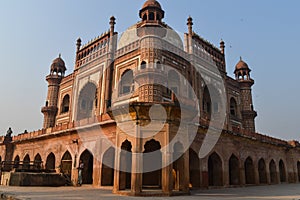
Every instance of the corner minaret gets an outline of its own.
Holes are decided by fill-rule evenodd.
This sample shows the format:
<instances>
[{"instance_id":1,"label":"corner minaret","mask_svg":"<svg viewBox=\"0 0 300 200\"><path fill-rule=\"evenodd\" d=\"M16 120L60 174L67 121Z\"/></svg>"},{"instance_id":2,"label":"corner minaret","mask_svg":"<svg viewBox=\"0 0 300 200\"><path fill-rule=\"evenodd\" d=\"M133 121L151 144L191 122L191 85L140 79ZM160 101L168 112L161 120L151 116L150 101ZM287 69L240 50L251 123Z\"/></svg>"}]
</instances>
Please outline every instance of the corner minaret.
<instances>
[{"instance_id":1,"label":"corner minaret","mask_svg":"<svg viewBox=\"0 0 300 200\"><path fill-rule=\"evenodd\" d=\"M191 16L189 16L187 20L188 31L189 32L185 34L185 35L186 51L191 54L193 54L193 20Z\"/></svg>"},{"instance_id":2,"label":"corner minaret","mask_svg":"<svg viewBox=\"0 0 300 200\"><path fill-rule=\"evenodd\" d=\"M118 37L117 36L115 32L116 17L112 16L111 15L109 24L110 26L110 34L109 55L107 61L107 66L108 66L105 73L106 73L106 77L105 96L105 112L107 112L107 109L111 107L112 89L113 80L112 80L114 68L114 52L116 48L117 43L116 41Z\"/></svg>"},{"instance_id":3,"label":"corner minaret","mask_svg":"<svg viewBox=\"0 0 300 200\"><path fill-rule=\"evenodd\" d=\"M59 89L61 81L65 74L66 69L65 64L61 57L61 55L59 55L59 57L54 60L51 66L50 70L50 74L46 77L46 81L48 82L48 90L47 99L45 105L42 109L41 111L44 115L44 119L43 128L47 128L54 127L55 125L55 120L58 109L57 107L58 101L58 97Z\"/></svg>"},{"instance_id":4,"label":"corner minaret","mask_svg":"<svg viewBox=\"0 0 300 200\"><path fill-rule=\"evenodd\" d=\"M240 57L240 61L237 64L234 72L241 89L241 109L243 128L244 128L252 132L255 132L255 118L257 115L256 111L254 111L253 103L252 98L252 87L254 83L254 80L250 78L250 73L251 71L247 64Z\"/></svg>"}]
</instances>

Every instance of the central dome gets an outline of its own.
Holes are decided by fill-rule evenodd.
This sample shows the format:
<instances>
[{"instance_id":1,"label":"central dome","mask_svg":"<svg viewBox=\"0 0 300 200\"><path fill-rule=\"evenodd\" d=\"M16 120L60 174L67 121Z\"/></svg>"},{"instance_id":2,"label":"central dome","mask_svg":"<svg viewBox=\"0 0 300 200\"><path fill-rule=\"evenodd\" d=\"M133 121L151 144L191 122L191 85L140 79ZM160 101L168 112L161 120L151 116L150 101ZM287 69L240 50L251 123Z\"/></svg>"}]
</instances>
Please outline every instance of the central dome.
<instances>
[{"instance_id":1,"label":"central dome","mask_svg":"<svg viewBox=\"0 0 300 200\"><path fill-rule=\"evenodd\" d=\"M138 32L137 23L126 30L120 37L118 41L118 49L120 49L128 45L141 39L143 39L142 38L138 36ZM160 38L163 40L164 40L182 50L183 50L183 42L179 34L170 27L168 25L166 28L162 28L166 30L166 34L165 37Z\"/></svg>"},{"instance_id":2,"label":"central dome","mask_svg":"<svg viewBox=\"0 0 300 200\"><path fill-rule=\"evenodd\" d=\"M147 0L144 4L142 8L143 9L147 7L157 7L161 9L163 8L161 7L160 3L155 0Z\"/></svg>"}]
</instances>

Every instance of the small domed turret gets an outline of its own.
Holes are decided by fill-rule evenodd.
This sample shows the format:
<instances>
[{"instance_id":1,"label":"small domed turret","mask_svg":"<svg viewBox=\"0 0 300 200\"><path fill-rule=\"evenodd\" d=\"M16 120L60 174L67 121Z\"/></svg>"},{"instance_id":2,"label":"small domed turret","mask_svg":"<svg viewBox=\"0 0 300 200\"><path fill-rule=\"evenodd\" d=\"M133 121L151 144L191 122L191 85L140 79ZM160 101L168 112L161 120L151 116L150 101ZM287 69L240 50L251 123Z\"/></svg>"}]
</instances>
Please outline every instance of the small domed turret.
<instances>
[{"instance_id":1,"label":"small domed turret","mask_svg":"<svg viewBox=\"0 0 300 200\"><path fill-rule=\"evenodd\" d=\"M142 21L156 21L160 22L164 17L164 11L163 11L161 6L160 3L155 0L147 0L144 4L142 8L139 13L140 18L142 18Z\"/></svg>"},{"instance_id":2,"label":"small domed turret","mask_svg":"<svg viewBox=\"0 0 300 200\"><path fill-rule=\"evenodd\" d=\"M54 62L52 62L50 71L51 75L55 75L64 76L66 70L65 63L61 57L60 53L59 55L60 56L52 61Z\"/></svg>"},{"instance_id":3,"label":"small domed turret","mask_svg":"<svg viewBox=\"0 0 300 200\"><path fill-rule=\"evenodd\" d=\"M147 7L156 7L160 9L162 9L161 5L160 4L160 3L155 0L147 0L144 4L142 8L143 9Z\"/></svg>"},{"instance_id":4,"label":"small domed turret","mask_svg":"<svg viewBox=\"0 0 300 200\"><path fill-rule=\"evenodd\" d=\"M243 61L241 57L240 56L240 60L236 65L234 73L235 73L237 81L238 80L245 80L245 76L247 80L250 80L250 73L251 71L247 63Z\"/></svg>"}]
</instances>

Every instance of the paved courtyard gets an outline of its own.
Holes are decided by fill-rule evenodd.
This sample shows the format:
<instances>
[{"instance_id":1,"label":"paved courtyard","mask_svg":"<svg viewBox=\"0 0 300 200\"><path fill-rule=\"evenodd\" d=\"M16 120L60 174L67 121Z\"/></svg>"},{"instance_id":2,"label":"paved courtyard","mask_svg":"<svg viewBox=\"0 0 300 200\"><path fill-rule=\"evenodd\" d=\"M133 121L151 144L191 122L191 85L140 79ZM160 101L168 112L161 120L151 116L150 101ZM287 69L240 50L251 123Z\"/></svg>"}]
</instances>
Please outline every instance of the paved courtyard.
<instances>
[{"instance_id":1,"label":"paved courtyard","mask_svg":"<svg viewBox=\"0 0 300 200\"><path fill-rule=\"evenodd\" d=\"M185 199L192 200L233 200L272 200L276 199L281 200L300 200L300 184L282 184L284 185L261 186L238 188L217 189L207 190L193 191L191 196L165 197L147 197L145 198L151 200L162 200L166 199L179 200ZM0 192L1 196L5 195L14 197L19 200L65 200L67 199L74 200L135 200L143 199L146 197L131 197L113 195L110 190L106 190L90 187L92 186L72 187L8 187L0 186Z\"/></svg>"}]
</instances>

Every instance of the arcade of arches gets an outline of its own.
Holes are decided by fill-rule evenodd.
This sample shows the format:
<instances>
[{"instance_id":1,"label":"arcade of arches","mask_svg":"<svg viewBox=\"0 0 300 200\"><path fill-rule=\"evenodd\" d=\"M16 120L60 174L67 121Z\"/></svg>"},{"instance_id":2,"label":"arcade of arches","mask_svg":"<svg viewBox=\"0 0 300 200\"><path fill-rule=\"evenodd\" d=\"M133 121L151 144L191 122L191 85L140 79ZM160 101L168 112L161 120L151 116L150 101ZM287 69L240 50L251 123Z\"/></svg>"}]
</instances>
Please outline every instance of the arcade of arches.
<instances>
[{"instance_id":1,"label":"arcade of arches","mask_svg":"<svg viewBox=\"0 0 300 200\"><path fill-rule=\"evenodd\" d=\"M191 148L188 150L189 164L189 188L199 188L247 185L270 184L275 184L287 182L300 182L300 160L296 164L295 180L291 179L292 175L287 170L288 163L283 159L278 160L275 156L271 159L261 157L249 156L245 158L240 157L239 154L231 154L229 158L221 153L214 151L205 158L200 159L197 152ZM91 184L105 187L114 185L116 173L117 173L119 184L119 190L129 190L132 185L132 145L130 141L126 140L122 143L120 155L120 170L114 170L115 162L116 149L112 147L107 149L103 154L99 167L92 153L86 149L79 156L76 162L73 152L65 151L61 158L52 151L46 155L37 153L31 161L29 154L26 154L21 161L19 154L14 156L15 168L22 161L25 168L31 163L38 164L45 163L39 166L49 170L55 170L59 166L60 172L64 174L72 180L77 176L76 171L76 166L80 159L83 161L85 166L83 173L83 184ZM152 161L162 166L163 157L161 151L161 143L153 139L146 142L143 147L144 151L143 165L146 172L142 176L142 181L143 189L153 189L162 190L163 167L154 171L149 171L148 167ZM181 186L183 181L182 177L184 173L184 159L182 145L178 142L174 145L173 156L176 160L172 165L172 190L177 191L182 190ZM147 153L155 153L155 157L147 157ZM93 170L100 168L99 175Z\"/></svg>"}]
</instances>

